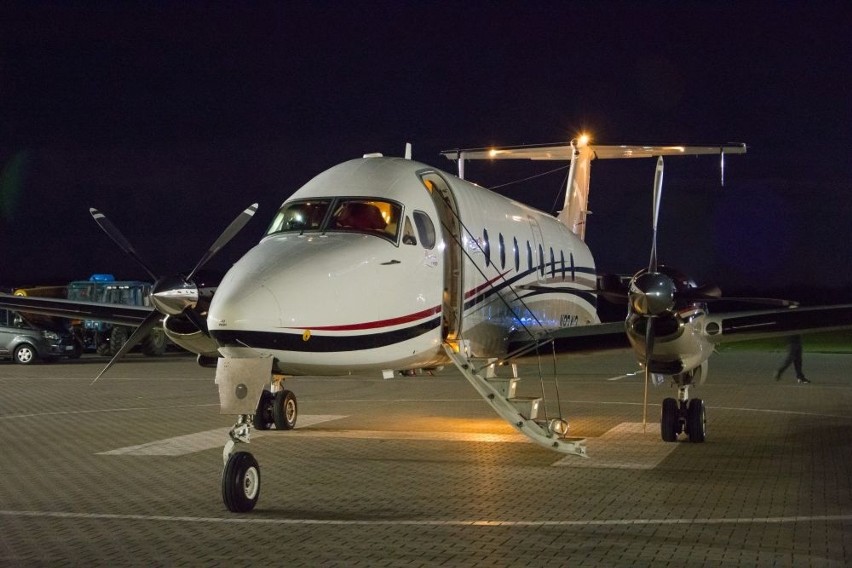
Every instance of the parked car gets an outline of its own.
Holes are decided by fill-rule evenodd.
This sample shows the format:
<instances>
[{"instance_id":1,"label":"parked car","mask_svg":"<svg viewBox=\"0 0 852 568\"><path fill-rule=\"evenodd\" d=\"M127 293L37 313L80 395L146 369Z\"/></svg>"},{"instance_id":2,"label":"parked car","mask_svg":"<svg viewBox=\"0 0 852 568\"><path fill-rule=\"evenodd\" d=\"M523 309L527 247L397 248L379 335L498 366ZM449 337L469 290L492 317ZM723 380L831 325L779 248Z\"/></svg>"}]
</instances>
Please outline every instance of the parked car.
<instances>
[{"instance_id":1,"label":"parked car","mask_svg":"<svg viewBox=\"0 0 852 568\"><path fill-rule=\"evenodd\" d=\"M78 354L75 349L73 337L67 330L54 326L50 328L33 323L19 313L0 309L0 358L11 358L15 362L21 364L30 364L40 361L46 361L55 360L62 356L72 357Z\"/></svg>"}]
</instances>

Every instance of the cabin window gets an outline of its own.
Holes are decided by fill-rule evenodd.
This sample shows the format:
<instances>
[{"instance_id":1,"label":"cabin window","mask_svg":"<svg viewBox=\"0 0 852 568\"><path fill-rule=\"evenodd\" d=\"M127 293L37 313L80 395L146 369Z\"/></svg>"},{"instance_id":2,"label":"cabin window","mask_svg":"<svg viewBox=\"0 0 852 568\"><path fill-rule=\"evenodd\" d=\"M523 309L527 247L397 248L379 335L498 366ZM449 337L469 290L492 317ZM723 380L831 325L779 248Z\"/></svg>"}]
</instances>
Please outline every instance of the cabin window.
<instances>
[{"instance_id":1,"label":"cabin window","mask_svg":"<svg viewBox=\"0 0 852 568\"><path fill-rule=\"evenodd\" d=\"M531 245L529 241L527 241L526 245L527 249L528 271L532 272L533 268L533 254Z\"/></svg>"},{"instance_id":2,"label":"cabin window","mask_svg":"<svg viewBox=\"0 0 852 568\"><path fill-rule=\"evenodd\" d=\"M289 202L282 205L266 232L267 235L280 232L294 232L315 231L320 229L331 204L332 199L320 199Z\"/></svg>"},{"instance_id":3,"label":"cabin window","mask_svg":"<svg viewBox=\"0 0 852 568\"><path fill-rule=\"evenodd\" d=\"M505 269L505 251L504 238L501 232L498 234L499 246L499 254L501 269Z\"/></svg>"},{"instance_id":4,"label":"cabin window","mask_svg":"<svg viewBox=\"0 0 852 568\"><path fill-rule=\"evenodd\" d=\"M520 257L518 243L516 237L513 237L513 245L514 263L516 272L518 272L520 267Z\"/></svg>"},{"instance_id":5,"label":"cabin window","mask_svg":"<svg viewBox=\"0 0 852 568\"><path fill-rule=\"evenodd\" d=\"M485 258L485 265L490 266L491 259L490 258L490 243L488 234L487 229L483 229L483 243L482 248Z\"/></svg>"},{"instance_id":6,"label":"cabin window","mask_svg":"<svg viewBox=\"0 0 852 568\"><path fill-rule=\"evenodd\" d=\"M552 278L555 277L555 258L553 248L552 250L552 246L549 251L550 253L550 274Z\"/></svg>"},{"instance_id":7,"label":"cabin window","mask_svg":"<svg viewBox=\"0 0 852 568\"><path fill-rule=\"evenodd\" d=\"M436 241L436 235L434 226L429 216L425 213L421 211L414 211L412 214L415 226L416 226L421 245L428 250L434 248Z\"/></svg>"}]
</instances>

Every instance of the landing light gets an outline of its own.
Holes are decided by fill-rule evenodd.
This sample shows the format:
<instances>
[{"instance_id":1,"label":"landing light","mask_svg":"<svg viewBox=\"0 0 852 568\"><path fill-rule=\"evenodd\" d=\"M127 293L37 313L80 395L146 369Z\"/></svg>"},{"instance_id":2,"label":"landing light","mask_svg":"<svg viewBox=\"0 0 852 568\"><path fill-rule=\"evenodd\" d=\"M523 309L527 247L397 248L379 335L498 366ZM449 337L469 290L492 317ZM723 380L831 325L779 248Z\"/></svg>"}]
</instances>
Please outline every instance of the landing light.
<instances>
[{"instance_id":1,"label":"landing light","mask_svg":"<svg viewBox=\"0 0 852 568\"><path fill-rule=\"evenodd\" d=\"M578 147L582 147L586 146L589 142L590 141L590 137L589 135L584 133L579 136L577 140L577 145Z\"/></svg>"}]
</instances>

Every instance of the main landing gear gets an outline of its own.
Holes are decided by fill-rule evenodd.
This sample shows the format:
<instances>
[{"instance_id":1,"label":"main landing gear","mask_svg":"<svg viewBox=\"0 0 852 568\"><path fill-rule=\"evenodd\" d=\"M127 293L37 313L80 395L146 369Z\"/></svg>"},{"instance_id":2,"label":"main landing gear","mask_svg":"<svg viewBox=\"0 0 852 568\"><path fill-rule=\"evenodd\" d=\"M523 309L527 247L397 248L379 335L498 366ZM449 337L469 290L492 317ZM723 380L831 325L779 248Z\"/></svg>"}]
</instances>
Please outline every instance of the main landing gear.
<instances>
[{"instance_id":1,"label":"main landing gear","mask_svg":"<svg viewBox=\"0 0 852 568\"><path fill-rule=\"evenodd\" d=\"M251 427L261 430L269 430L273 425L280 430L290 430L295 427L298 415L298 407L295 395L291 391L282 389L281 379L272 381L272 390L262 390L254 415L241 414L229 433L229 439L223 450L224 469L222 475L222 497L225 505L229 511L237 513L249 512L255 507L260 495L261 482L260 467L257 461L249 451L236 451L240 444L249 443Z\"/></svg>"},{"instance_id":2,"label":"main landing gear","mask_svg":"<svg viewBox=\"0 0 852 568\"><path fill-rule=\"evenodd\" d=\"M680 384L678 391L678 398L667 398L663 400L661 416L661 438L667 442L675 442L681 432L685 432L690 442L697 443L704 442L706 433L706 417L705 406L702 399L695 398L690 400L688 394L689 384Z\"/></svg>"}]
</instances>

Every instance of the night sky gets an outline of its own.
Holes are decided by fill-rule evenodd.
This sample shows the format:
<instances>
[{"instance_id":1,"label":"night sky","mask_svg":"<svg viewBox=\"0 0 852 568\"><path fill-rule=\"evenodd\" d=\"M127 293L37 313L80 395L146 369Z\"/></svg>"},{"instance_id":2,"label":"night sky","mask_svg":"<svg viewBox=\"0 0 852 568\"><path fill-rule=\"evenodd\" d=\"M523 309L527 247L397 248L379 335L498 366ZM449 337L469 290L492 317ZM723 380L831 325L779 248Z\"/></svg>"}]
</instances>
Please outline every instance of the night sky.
<instances>
[{"instance_id":1,"label":"night sky","mask_svg":"<svg viewBox=\"0 0 852 568\"><path fill-rule=\"evenodd\" d=\"M0 287L61 282L107 271L126 279L145 274L106 237L88 215L88 207L100 208L124 232L150 266L164 273L188 271L229 222L250 203L260 202L258 215L210 265L224 270L261 236L279 203L326 167L369 152L402 155L406 141L413 143L415 159L455 172L455 165L436 153L455 147L564 142L586 129L597 143L749 143L749 154L727 158L725 188L720 187L717 157L667 160L659 249L660 259L703 281L714 281L725 289L832 288L852 290L852 167L850 135L852 128L852 10L827 2L364 2L90 3L36 2L2 3L0 15ZM653 161L594 162L587 238L601 270L631 273L648 263ZM499 189L502 193L552 212L566 171ZM489 186L559 167L552 163L469 165L468 178Z\"/></svg>"}]
</instances>

